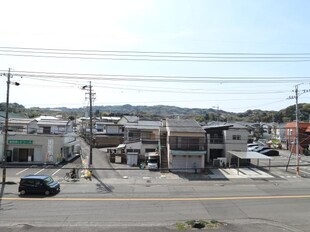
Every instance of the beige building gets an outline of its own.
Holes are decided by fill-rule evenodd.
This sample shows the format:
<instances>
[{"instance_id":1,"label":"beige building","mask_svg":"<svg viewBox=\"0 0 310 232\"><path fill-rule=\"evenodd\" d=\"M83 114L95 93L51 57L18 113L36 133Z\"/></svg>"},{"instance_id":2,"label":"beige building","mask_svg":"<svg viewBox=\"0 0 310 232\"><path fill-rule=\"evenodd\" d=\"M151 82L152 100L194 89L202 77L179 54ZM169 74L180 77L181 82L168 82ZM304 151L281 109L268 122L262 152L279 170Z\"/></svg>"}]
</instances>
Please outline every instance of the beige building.
<instances>
[{"instance_id":1,"label":"beige building","mask_svg":"<svg viewBox=\"0 0 310 232\"><path fill-rule=\"evenodd\" d=\"M205 166L206 147L205 146L206 143L205 132L199 124L194 120L167 119L165 125L167 133L167 150L168 168L173 172L200 172Z\"/></svg>"}]
</instances>

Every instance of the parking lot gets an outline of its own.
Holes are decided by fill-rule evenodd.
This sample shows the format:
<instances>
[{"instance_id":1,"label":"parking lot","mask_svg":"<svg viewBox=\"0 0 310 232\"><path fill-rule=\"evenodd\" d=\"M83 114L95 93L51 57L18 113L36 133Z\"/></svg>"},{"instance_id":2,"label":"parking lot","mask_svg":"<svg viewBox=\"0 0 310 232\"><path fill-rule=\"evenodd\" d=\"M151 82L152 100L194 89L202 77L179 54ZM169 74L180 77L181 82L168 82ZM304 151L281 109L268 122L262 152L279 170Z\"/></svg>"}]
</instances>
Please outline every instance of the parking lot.
<instances>
[{"instance_id":1,"label":"parking lot","mask_svg":"<svg viewBox=\"0 0 310 232\"><path fill-rule=\"evenodd\" d=\"M94 174L100 179L105 179L142 180L160 180L164 179L183 180L206 180L210 179L215 180L252 179L287 179L310 178L310 157L306 156L301 156L300 165L300 176L296 176L296 160L295 155L291 157L289 165L286 172L286 166L288 163L290 153L286 150L280 150L280 155L272 158L270 170L269 169L269 161L260 161L258 166L256 166L256 160L252 160L253 167L240 167L239 172L237 168L209 168L207 172L200 174L186 174L162 173L158 171L141 170L136 167L132 168L124 164L115 164L113 163L108 167L101 169L95 166ZM33 174L36 175L50 175L56 180L63 182L65 174L73 168L81 168L81 159L78 158L71 162L63 165L53 166L55 165L49 165L39 166L33 165L29 167L7 168L7 178L16 181L22 176ZM99 151L95 151L96 155Z\"/></svg>"}]
</instances>

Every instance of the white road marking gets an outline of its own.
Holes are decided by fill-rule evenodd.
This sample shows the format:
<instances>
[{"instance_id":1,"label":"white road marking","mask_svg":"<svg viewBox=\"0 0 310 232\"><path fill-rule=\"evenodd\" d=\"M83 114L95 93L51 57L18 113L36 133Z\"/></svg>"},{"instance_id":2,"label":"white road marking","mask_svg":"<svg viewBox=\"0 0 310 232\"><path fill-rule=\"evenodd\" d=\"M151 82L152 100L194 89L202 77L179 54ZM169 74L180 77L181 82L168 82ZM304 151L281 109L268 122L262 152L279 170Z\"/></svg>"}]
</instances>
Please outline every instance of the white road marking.
<instances>
[{"instance_id":1,"label":"white road marking","mask_svg":"<svg viewBox=\"0 0 310 232\"><path fill-rule=\"evenodd\" d=\"M53 173L52 176L53 176L58 173L61 169L59 169Z\"/></svg>"},{"instance_id":2,"label":"white road marking","mask_svg":"<svg viewBox=\"0 0 310 232\"><path fill-rule=\"evenodd\" d=\"M35 173L34 175L36 175L45 170L45 169L46 168L42 169Z\"/></svg>"},{"instance_id":3,"label":"white road marking","mask_svg":"<svg viewBox=\"0 0 310 232\"><path fill-rule=\"evenodd\" d=\"M23 170L15 174L18 175L28 170L30 168L27 168Z\"/></svg>"}]
</instances>

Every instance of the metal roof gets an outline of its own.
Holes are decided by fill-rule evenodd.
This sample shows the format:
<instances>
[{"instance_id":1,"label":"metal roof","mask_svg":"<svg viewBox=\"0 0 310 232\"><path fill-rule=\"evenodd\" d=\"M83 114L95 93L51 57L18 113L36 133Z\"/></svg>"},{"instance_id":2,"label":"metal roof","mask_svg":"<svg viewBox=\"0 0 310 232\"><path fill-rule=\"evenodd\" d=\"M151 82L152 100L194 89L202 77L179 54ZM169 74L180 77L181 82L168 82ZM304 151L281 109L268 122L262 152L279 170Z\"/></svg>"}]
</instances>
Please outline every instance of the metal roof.
<instances>
[{"instance_id":1,"label":"metal roof","mask_svg":"<svg viewBox=\"0 0 310 232\"><path fill-rule=\"evenodd\" d=\"M259 159L272 160L274 159L270 157L259 153L257 152L253 152L247 151L243 152L237 151L229 151L227 152L235 156L236 156L241 159Z\"/></svg>"},{"instance_id":2,"label":"metal roof","mask_svg":"<svg viewBox=\"0 0 310 232\"><path fill-rule=\"evenodd\" d=\"M8 122L10 124L28 124L37 120L34 119L24 118L10 118Z\"/></svg>"},{"instance_id":3,"label":"metal roof","mask_svg":"<svg viewBox=\"0 0 310 232\"><path fill-rule=\"evenodd\" d=\"M48 125L53 126L51 125L64 126L69 125L68 121L56 120L42 120L40 121L36 124L41 125Z\"/></svg>"},{"instance_id":4,"label":"metal roof","mask_svg":"<svg viewBox=\"0 0 310 232\"><path fill-rule=\"evenodd\" d=\"M139 121L136 123L127 123L125 124L125 128L136 129L149 129L153 130L155 129L159 129L159 127L160 127L162 123L159 121Z\"/></svg>"},{"instance_id":5,"label":"metal roof","mask_svg":"<svg viewBox=\"0 0 310 232\"><path fill-rule=\"evenodd\" d=\"M168 131L173 132L181 132L198 133L205 133L205 132L202 128L197 121L193 120L175 119L167 119L166 122L166 126Z\"/></svg>"},{"instance_id":6,"label":"metal roof","mask_svg":"<svg viewBox=\"0 0 310 232\"><path fill-rule=\"evenodd\" d=\"M205 127L204 125L204 129L221 128L221 127L223 128L227 127L227 129L230 127L232 127L236 129L247 129L248 127L248 126L243 124L240 122L212 122L208 123Z\"/></svg>"}]
</instances>

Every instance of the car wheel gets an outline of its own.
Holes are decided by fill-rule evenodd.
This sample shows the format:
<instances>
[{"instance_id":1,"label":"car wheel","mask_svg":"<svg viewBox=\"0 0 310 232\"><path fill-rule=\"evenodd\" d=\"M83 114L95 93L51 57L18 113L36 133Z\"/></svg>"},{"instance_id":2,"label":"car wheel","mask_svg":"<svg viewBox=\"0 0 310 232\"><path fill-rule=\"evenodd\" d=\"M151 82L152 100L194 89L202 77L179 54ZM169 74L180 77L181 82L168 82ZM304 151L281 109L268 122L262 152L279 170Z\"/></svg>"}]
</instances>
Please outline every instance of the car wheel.
<instances>
[{"instance_id":1,"label":"car wheel","mask_svg":"<svg viewBox=\"0 0 310 232\"><path fill-rule=\"evenodd\" d=\"M44 192L46 196L50 195L50 191L48 190L47 190Z\"/></svg>"},{"instance_id":2,"label":"car wheel","mask_svg":"<svg viewBox=\"0 0 310 232\"><path fill-rule=\"evenodd\" d=\"M25 195L26 193L26 191L25 190L21 190L20 193L20 195Z\"/></svg>"}]
</instances>

